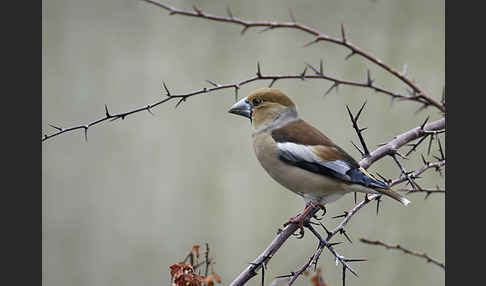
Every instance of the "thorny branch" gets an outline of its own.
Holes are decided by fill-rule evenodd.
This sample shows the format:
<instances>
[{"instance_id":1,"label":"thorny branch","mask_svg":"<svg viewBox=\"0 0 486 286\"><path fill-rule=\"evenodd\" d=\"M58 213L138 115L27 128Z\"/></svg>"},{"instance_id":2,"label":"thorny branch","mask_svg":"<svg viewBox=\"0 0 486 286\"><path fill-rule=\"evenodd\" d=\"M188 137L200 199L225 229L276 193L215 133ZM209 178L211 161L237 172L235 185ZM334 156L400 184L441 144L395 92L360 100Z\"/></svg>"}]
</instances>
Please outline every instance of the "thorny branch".
<instances>
[{"instance_id":1,"label":"thorny branch","mask_svg":"<svg viewBox=\"0 0 486 286\"><path fill-rule=\"evenodd\" d=\"M322 41L329 42L342 46L350 50L350 54L345 58L347 59L354 55L359 55L377 65L393 75L412 89L409 95L402 95L386 89L375 84L368 70L365 82L347 81L330 76L324 73L322 59L318 69L308 63L302 73L278 75L264 75L258 62L256 76L235 83L222 85L208 80L210 87L183 94L172 94L164 82L163 86L167 97L154 103L125 112L115 114L111 114L105 104L105 116L86 124L65 128L49 124L58 131L42 137L42 141L46 140L64 133L80 129L84 131L86 141L88 128L108 120L113 121L139 112L146 111L152 114L152 108L172 100L176 101L176 108L190 97L224 89L234 89L235 98L238 99L238 91L241 86L258 80L269 80L272 87L277 80L292 79L324 79L332 82L332 86L326 91L325 96L340 85L356 86L371 89L398 99L415 101L421 103L423 107L434 106L445 114L445 101L437 101L429 96L403 73L398 72L378 59L351 43L345 33L344 25L341 25L341 39L331 37L317 30L297 22L291 12L291 22L253 21L247 21L233 16L229 9L227 10L229 17L211 15L194 6L194 11L188 11L180 10L154 0L144 0L169 11L170 15L181 15L201 18L221 22L231 23L243 26L242 35L250 28L263 27L265 31L279 28L296 29L312 35L314 39L305 46ZM364 105L354 118L348 108L348 110L363 148L360 164L363 168L368 168L375 162L386 156L390 156L394 158L401 171L400 177L394 181L388 180L390 186L407 181L412 184L412 191L427 190L418 187L413 180L428 169L435 168L439 171L445 164L445 158L439 141L441 156L438 162L426 162L422 168L414 172L407 172L400 163L397 156L402 156L396 150L416 139L420 139L407 155L414 151L421 142L430 135L430 142L440 134L445 132L445 118L426 124L427 120L420 126L397 136L392 140L370 153L367 148L356 122ZM363 261L363 259L347 259L337 253L333 247L336 243L329 242L338 233L343 235L349 240L344 228L351 218L362 208L375 200L379 203L381 196L377 195L367 195L364 200L358 203L349 211L345 212L343 221L333 230L329 232L321 223L327 234L326 240L322 238L309 221L306 226L319 240L318 248L309 261L298 271L290 274L290 284L312 264L316 264L325 247L329 250L343 267L343 286L345 282L345 275L347 270L356 275L355 271L349 266L348 262ZM290 224L280 231L270 244L230 285L242 285L255 276L260 268L264 270L268 262L283 244L299 227L295 224ZM376 241L371 243L401 250L412 255L423 257L428 261L438 265L445 269L445 265L423 254L418 253L396 246L390 246ZM308 221L316 214L319 208L315 208L307 216ZM306 74L308 68L312 69L315 74ZM209 261L206 256L206 275Z\"/></svg>"},{"instance_id":2,"label":"thorny branch","mask_svg":"<svg viewBox=\"0 0 486 286\"><path fill-rule=\"evenodd\" d=\"M328 237L324 240L317 233L310 224L305 225L313 234L317 236L320 242L318 248L308 261L299 270L288 275L279 276L278 278L289 277L289 286L311 265L316 264L324 248L328 248L334 256L343 266L343 273L342 277L344 286L345 280L345 274L347 270L356 275L346 262L355 261L363 261L361 259L355 260L350 260L343 257L334 250L333 245L330 241L337 233L341 233L349 240L344 229L344 227L352 217L362 208L372 201L377 201L377 211L381 197L380 195L367 195L364 200L354 206L350 211L346 211L343 216L343 220L333 231L329 231L321 224L326 231ZM445 119L443 118L434 122L420 126L394 137L394 139L378 148L360 161L361 167L367 168L377 161L387 155L395 154L396 150L414 140L435 131L445 129ZM243 285L251 278L256 275L256 271L264 265L272 258L274 254L298 227L296 224L290 224L281 232L277 236L262 254L248 267L236 277L230 285L235 286ZM445 158L441 150L442 158L439 162L428 162L422 157L425 165L417 171L409 173L408 176L401 177L395 180L386 180L391 187L411 179L416 179L421 174L427 170L433 168L440 170L445 164ZM315 208L307 217L307 219L313 218L319 208ZM359 116L359 111L355 117L350 113L353 123L357 125L357 119ZM359 135L359 128L355 128Z\"/></svg>"},{"instance_id":3,"label":"thorny branch","mask_svg":"<svg viewBox=\"0 0 486 286\"><path fill-rule=\"evenodd\" d=\"M394 139L388 142L370 153L370 156L363 159L360 162L361 167L367 169L371 164L385 156L394 154L394 152L403 146L414 140L434 131L445 130L445 117L421 127L421 126L415 128L395 137Z\"/></svg>"},{"instance_id":4,"label":"thorny branch","mask_svg":"<svg viewBox=\"0 0 486 286\"><path fill-rule=\"evenodd\" d=\"M110 113L107 106L104 107L104 116L86 124L82 124L66 128L49 124L52 127L58 131L50 134L44 134L42 138L42 142L46 140L64 133L79 130L84 130L85 141L87 138L88 128L104 122L108 120L113 121L119 119L124 119L130 115L141 112L146 111L153 115L152 109L162 104L173 100L177 101L175 107L177 107L191 97L225 89L234 89L235 101L238 97L238 91L241 86L248 84L252 82L264 80L269 81L271 87L277 80L298 79L302 80L309 79L322 79L334 82L333 86L328 91L326 94L330 92L335 85L343 85L373 88L375 91L390 95L395 98L407 99L412 97L398 94L375 85L370 86L368 83L363 83L339 79L331 76L325 75L320 71L315 74L295 73L297 74L274 74L266 75L262 73L260 63L257 63L257 71L255 76L240 81L235 83L225 84L220 84L207 80L212 86L203 88L192 92L176 94L171 93L164 82L163 87L166 97L154 103L139 107L125 112L117 113Z\"/></svg>"},{"instance_id":5,"label":"thorny branch","mask_svg":"<svg viewBox=\"0 0 486 286\"><path fill-rule=\"evenodd\" d=\"M217 21L238 24L244 26L243 33L249 28L254 27L266 27L267 29L286 28L297 29L311 34L317 38L311 43L319 41L326 41L341 45L348 48L352 51L350 55L358 54L383 68L407 84L414 91L409 95L403 95L386 89L375 84L368 69L366 76L366 82L360 82L339 79L325 74L323 68L323 64L321 59L319 70L308 64L302 73L297 74L275 75L262 75L259 62L257 65L258 68L256 76L236 83L220 85L209 80L206 81L213 86L206 88L183 94L171 94L165 84L163 84L167 97L151 104L133 109L128 111L115 114L110 114L105 104L105 116L88 123L65 128L51 124L48 124L58 131L51 134L44 134L41 142L64 133L83 129L85 140L88 140L88 129L93 126L97 125L108 120L113 121L119 119L124 119L128 116L139 112L146 111L152 114L152 109L157 106L172 100L177 100L176 107L189 98L193 96L207 93L218 90L232 88L235 90L235 97L238 98L238 89L243 85L260 80L270 80L270 87L278 80L289 79L324 79L333 82L332 86L328 89L325 95L329 94L332 90L340 85L356 86L373 89L377 92L382 93L401 100L410 100L420 102L426 107L432 104L445 113L445 105L441 102L435 100L429 97L417 86L403 74L398 72L374 57L363 51L358 47L350 43L345 34L344 26L341 26L342 30L342 39L333 38L326 35L317 30L296 22L292 14L292 22L275 22L267 21L259 22L242 20L233 16L230 10L228 10L229 18L207 14L195 6L193 11L186 11L177 9L157 1L149 0L144 0L165 9L169 11L171 15L176 14L197 17ZM311 75L306 74L307 67L311 68L315 73Z\"/></svg>"},{"instance_id":6,"label":"thorny branch","mask_svg":"<svg viewBox=\"0 0 486 286\"><path fill-rule=\"evenodd\" d=\"M427 260L427 262L433 263L434 264L440 267L445 270L445 263L439 261L433 258L432 258L425 253L422 252L422 253L415 251L410 250L405 248L398 244L394 245L391 245L378 240L371 240L364 238L360 238L360 241L367 244L378 245L383 246L388 249L394 249L403 251L404 253L423 258Z\"/></svg>"},{"instance_id":7,"label":"thorny branch","mask_svg":"<svg viewBox=\"0 0 486 286\"><path fill-rule=\"evenodd\" d=\"M347 59L354 55L359 55L387 71L410 87L413 91L410 99L420 101L426 105L433 105L443 112L445 112L445 105L438 101L430 97L412 81L406 77L405 72L401 73L384 63L380 60L350 42L345 33L344 25L341 25L341 39L329 36L323 33L318 30L302 24L295 21L295 17L291 14L291 22L259 21L247 21L233 16L228 8L228 17L224 17L210 14L203 12L200 8L193 6L193 11L188 11L177 9L161 2L153 0L143 0L169 11L169 15L181 15L200 18L220 22L230 23L242 26L244 27L240 34L244 34L249 28L264 27L264 31L280 28L293 29L300 30L315 37L312 41L305 45L306 46L322 41L329 42L342 46L350 50L350 54L345 58ZM368 77L370 83L372 82L370 77Z\"/></svg>"}]
</instances>

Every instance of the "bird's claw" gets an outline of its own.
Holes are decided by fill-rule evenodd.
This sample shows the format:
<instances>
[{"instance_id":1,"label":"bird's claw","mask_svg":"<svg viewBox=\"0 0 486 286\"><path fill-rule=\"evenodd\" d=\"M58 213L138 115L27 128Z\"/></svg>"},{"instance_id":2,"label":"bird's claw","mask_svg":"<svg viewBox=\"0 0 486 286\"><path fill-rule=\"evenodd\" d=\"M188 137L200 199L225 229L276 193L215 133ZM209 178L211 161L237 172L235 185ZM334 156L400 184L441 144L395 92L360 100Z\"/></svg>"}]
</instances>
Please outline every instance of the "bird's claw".
<instances>
[{"instance_id":1,"label":"bird's claw","mask_svg":"<svg viewBox=\"0 0 486 286\"><path fill-rule=\"evenodd\" d=\"M302 216L302 214L296 216L291 218L285 223L282 225L285 227L290 224L293 223L294 223L298 224L299 230L300 230L298 234L292 234L295 236L299 239L302 239L304 236L304 224L309 222L307 221L304 223L305 216Z\"/></svg>"}]
</instances>

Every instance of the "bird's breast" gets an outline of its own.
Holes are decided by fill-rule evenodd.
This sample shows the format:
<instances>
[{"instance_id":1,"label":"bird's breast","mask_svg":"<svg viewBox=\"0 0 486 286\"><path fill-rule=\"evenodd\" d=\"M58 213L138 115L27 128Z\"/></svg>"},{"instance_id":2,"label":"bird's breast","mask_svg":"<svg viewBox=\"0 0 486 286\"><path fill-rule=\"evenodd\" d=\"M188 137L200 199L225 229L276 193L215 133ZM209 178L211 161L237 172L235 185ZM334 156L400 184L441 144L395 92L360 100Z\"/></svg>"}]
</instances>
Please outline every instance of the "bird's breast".
<instances>
[{"instance_id":1,"label":"bird's breast","mask_svg":"<svg viewBox=\"0 0 486 286\"><path fill-rule=\"evenodd\" d=\"M325 176L313 173L298 167L293 166L285 163L279 159L279 151L277 144L269 133L264 132L253 134L253 145L256 156L262 166L273 179L288 189L304 197L305 199L310 198L314 200L321 200L326 201L326 197L338 197L346 192L347 187L343 183Z\"/></svg>"}]
</instances>

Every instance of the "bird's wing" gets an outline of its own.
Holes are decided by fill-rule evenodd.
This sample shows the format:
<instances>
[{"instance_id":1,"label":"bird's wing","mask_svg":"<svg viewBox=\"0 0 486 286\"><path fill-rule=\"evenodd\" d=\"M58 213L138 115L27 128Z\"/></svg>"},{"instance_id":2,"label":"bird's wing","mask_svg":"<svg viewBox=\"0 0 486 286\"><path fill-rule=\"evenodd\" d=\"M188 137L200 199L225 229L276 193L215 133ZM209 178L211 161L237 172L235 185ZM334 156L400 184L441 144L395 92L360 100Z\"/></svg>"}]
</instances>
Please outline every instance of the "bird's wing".
<instances>
[{"instance_id":1,"label":"bird's wing","mask_svg":"<svg viewBox=\"0 0 486 286\"><path fill-rule=\"evenodd\" d=\"M387 188L386 184L377 180L372 177L363 169L359 165L355 160L342 149L336 145L327 137L318 130L302 120L296 120L282 127L272 130L272 138L276 141L279 152L279 159L286 163L320 175L331 177L349 183L354 183L370 187Z\"/></svg>"}]
</instances>

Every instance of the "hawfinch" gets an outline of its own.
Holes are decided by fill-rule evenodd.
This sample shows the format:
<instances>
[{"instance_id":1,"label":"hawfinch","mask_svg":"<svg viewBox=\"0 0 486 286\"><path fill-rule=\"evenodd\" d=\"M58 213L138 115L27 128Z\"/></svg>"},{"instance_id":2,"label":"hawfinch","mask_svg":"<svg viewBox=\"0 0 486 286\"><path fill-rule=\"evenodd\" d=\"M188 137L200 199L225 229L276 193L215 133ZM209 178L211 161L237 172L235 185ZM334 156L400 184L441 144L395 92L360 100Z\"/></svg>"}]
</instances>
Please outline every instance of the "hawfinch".
<instances>
[{"instance_id":1,"label":"hawfinch","mask_svg":"<svg viewBox=\"0 0 486 286\"><path fill-rule=\"evenodd\" d=\"M306 208L302 214L289 220L289 222L298 222L302 227L302 220L314 206L318 205L324 208L325 204L333 202L349 192L357 192L373 194L382 194L396 200L405 205L411 203L408 199L393 191L384 183L370 176L354 159L322 133L303 120L299 118L295 104L279 89L263 88L254 91L233 105L228 112L249 118L251 122L254 152L260 163L270 176L286 188L299 195L305 200Z\"/></svg>"}]
</instances>

